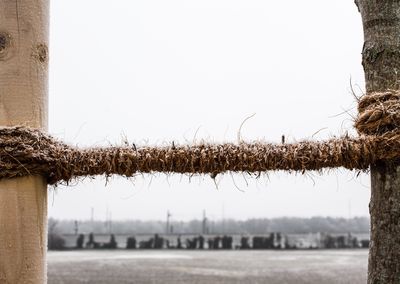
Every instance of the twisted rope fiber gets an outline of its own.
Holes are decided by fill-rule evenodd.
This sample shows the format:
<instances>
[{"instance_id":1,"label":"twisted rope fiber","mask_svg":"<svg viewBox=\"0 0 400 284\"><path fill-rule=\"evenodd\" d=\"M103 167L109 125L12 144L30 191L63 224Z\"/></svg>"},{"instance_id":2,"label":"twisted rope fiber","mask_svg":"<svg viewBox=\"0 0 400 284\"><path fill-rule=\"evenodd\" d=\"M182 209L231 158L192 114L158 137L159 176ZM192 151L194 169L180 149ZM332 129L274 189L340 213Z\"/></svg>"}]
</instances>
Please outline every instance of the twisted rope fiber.
<instances>
[{"instance_id":1,"label":"twisted rope fiber","mask_svg":"<svg viewBox=\"0 0 400 284\"><path fill-rule=\"evenodd\" d=\"M0 129L0 178L10 178L31 175L41 175L46 176L49 184L68 182L72 179L87 176L104 175L109 176L115 174L130 177L138 173L162 172L167 173L200 174L209 174L214 177L218 174L226 172L239 172L258 173L274 170L294 171L303 173L308 170L318 170L342 167L352 170L367 170L369 166L380 160L388 160L400 158L400 133L398 129L400 122L400 91L389 91L382 93L375 93L362 97L359 102L359 115L355 124L360 136L356 137L345 136L318 142L312 141L305 141L289 144L277 144L257 142L251 143L241 143L209 144L155 147L146 146L138 148L133 146L86 148L81 149L65 144L38 130L24 127L9 127Z\"/></svg>"}]
</instances>

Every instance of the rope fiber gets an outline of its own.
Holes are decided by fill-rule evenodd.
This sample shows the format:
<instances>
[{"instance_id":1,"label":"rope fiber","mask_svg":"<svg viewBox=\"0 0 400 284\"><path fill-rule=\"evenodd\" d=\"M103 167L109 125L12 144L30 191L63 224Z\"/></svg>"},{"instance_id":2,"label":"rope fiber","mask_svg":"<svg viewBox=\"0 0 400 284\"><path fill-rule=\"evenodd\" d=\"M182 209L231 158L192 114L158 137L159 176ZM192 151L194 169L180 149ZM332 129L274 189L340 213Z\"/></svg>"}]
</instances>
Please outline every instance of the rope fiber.
<instances>
[{"instance_id":1,"label":"rope fiber","mask_svg":"<svg viewBox=\"0 0 400 284\"><path fill-rule=\"evenodd\" d=\"M309 170L320 170L341 167L352 170L368 170L369 166L381 160L390 160L400 158L400 91L387 91L387 92L367 94L359 99L359 114L354 125L359 133L358 137L345 136L324 141L305 141L289 144L278 144L258 142L250 143L238 143L185 145L179 146L174 145L158 147L145 146L138 148L134 146L79 148L68 145L38 130L20 126L0 128L0 178L10 178L31 175L41 175L46 177L49 184L55 184L86 176L104 175L109 176L116 174L127 177L140 173L162 172L167 173L198 174L210 174L213 178L218 174L228 172L238 172L259 173L275 170L280 170L303 173Z\"/></svg>"}]
</instances>

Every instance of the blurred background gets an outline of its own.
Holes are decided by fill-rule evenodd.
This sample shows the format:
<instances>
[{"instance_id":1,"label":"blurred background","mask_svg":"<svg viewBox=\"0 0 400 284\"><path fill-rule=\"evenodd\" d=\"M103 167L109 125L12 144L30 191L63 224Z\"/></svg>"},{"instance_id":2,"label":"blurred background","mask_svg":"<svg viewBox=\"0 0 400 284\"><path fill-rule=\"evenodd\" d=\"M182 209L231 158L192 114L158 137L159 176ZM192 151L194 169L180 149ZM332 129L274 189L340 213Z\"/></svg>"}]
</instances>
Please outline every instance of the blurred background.
<instances>
[{"instance_id":1,"label":"blurred background","mask_svg":"<svg viewBox=\"0 0 400 284\"><path fill-rule=\"evenodd\" d=\"M71 0L51 2L49 130L52 135L79 147L118 145L126 139L138 146L210 142L238 142L238 132L244 141L260 140L279 143L283 134L288 143L308 139L318 140L348 134L355 135L353 120L357 113L355 95L362 95L364 87L361 53L363 41L361 18L353 1L320 1L202 0L139 1ZM256 179L245 174L218 175L215 181L208 176L166 175L162 174L138 175L130 179L97 177L50 189L49 202L50 228L64 238L66 247L74 247L80 233L85 236L84 244L90 240L90 233L99 234L100 242L108 242L111 234L115 234L118 247L126 247L126 238L133 234L144 234L137 241L149 239L154 234L173 234L164 238L177 246L177 234L189 234L191 239L199 234L234 234L233 247L241 245L241 237L248 234L250 246L255 233L269 237L274 231L283 234L312 234L311 238L302 238L305 247L321 245L326 236L343 235L350 243L349 232L358 238L357 247L362 247L361 240L368 239L369 174L338 169L321 173L293 174L270 172ZM358 277L341 283L356 283L365 279L367 251L353 258L349 255L344 258L357 265ZM50 280L57 275L51 261L61 261L65 256L50 255ZM349 263L337 257L340 270Z\"/></svg>"},{"instance_id":2,"label":"blurred background","mask_svg":"<svg viewBox=\"0 0 400 284\"><path fill-rule=\"evenodd\" d=\"M353 132L353 116L357 115L355 100L351 93L350 82L358 95L362 94L363 76L361 63L362 35L361 21L355 5L350 1L321 2L316 0L303 3L296 1L273 3L262 1L111 1L96 0L51 2L50 133L79 147L119 144L126 138L137 145L162 145L167 143L236 142L240 125L247 117L256 114L243 124L240 135L244 141L262 140L279 143L284 134L288 143L306 139L323 139ZM134 218L150 220L163 218L167 210L171 210L177 218L184 220L200 218L204 209L216 218L228 217L238 219L262 217L297 216L301 217L322 216L350 217L368 215L369 177L340 169L319 174L296 175L270 172L258 179L242 175L225 175L217 177L218 188L210 177L169 176L156 174L145 176L139 175L129 180L115 177L106 182L105 178L88 179L69 187L60 186L51 192L50 216L57 218L90 219L93 207L95 219L105 219L109 210L113 219L129 219Z\"/></svg>"}]
</instances>

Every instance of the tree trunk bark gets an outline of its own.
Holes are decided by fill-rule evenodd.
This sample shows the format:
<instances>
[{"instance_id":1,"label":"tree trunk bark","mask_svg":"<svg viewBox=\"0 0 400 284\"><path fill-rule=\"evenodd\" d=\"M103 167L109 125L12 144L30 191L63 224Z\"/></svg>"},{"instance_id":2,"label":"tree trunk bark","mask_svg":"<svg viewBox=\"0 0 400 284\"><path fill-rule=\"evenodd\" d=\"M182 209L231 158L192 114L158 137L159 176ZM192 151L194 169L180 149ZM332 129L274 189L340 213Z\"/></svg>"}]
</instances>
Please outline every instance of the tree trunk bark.
<instances>
[{"instance_id":1,"label":"tree trunk bark","mask_svg":"<svg viewBox=\"0 0 400 284\"><path fill-rule=\"evenodd\" d=\"M49 5L48 0L0 0L0 126L24 125L47 130L47 125L48 39L48 11ZM0 181L0 283L46 283L47 219L47 185L45 179L39 176L30 176L25 178L19 178Z\"/></svg>"},{"instance_id":2,"label":"tree trunk bark","mask_svg":"<svg viewBox=\"0 0 400 284\"><path fill-rule=\"evenodd\" d=\"M368 283L400 283L400 161L391 161L389 162L380 162L371 166L371 199L370 204L371 226L371 235L368 270ZM355 0L362 17L364 33L364 45L362 53L362 63L364 68L367 94L376 91L396 90L400 89L400 0Z\"/></svg>"}]
</instances>

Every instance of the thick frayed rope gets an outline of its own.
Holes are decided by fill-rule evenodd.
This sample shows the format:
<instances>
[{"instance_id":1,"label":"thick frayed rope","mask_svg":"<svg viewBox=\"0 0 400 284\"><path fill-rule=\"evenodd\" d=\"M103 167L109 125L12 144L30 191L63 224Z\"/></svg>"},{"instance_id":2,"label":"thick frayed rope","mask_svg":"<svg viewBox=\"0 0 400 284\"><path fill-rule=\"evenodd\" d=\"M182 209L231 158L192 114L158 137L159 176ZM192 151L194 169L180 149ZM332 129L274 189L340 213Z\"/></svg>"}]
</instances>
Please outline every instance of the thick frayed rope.
<instances>
[{"instance_id":1,"label":"thick frayed rope","mask_svg":"<svg viewBox=\"0 0 400 284\"><path fill-rule=\"evenodd\" d=\"M370 165L382 160L400 158L400 133L397 128L400 123L400 92L373 93L360 99L359 106L360 114L355 124L361 136L353 138L346 136L320 142L306 141L290 144L253 143L225 144L208 144L160 147L151 147L147 146L139 148L125 146L81 149L67 145L38 130L22 127L0 128L0 178L10 178L31 175L41 175L47 177L49 184L54 184L62 181L67 182L75 178L99 175L109 176L115 174L130 177L138 173L151 173L155 172L193 174L209 174L214 177L218 174L226 172L237 172L260 173L273 170L298 171L318 170L342 167L352 170L367 170Z\"/></svg>"},{"instance_id":2,"label":"thick frayed rope","mask_svg":"<svg viewBox=\"0 0 400 284\"><path fill-rule=\"evenodd\" d=\"M358 107L358 111L359 115L356 121L355 126L360 134L373 135L377 136L385 133L396 132L400 132L400 91L389 91L381 93L373 93L362 97L359 102Z\"/></svg>"}]
</instances>

